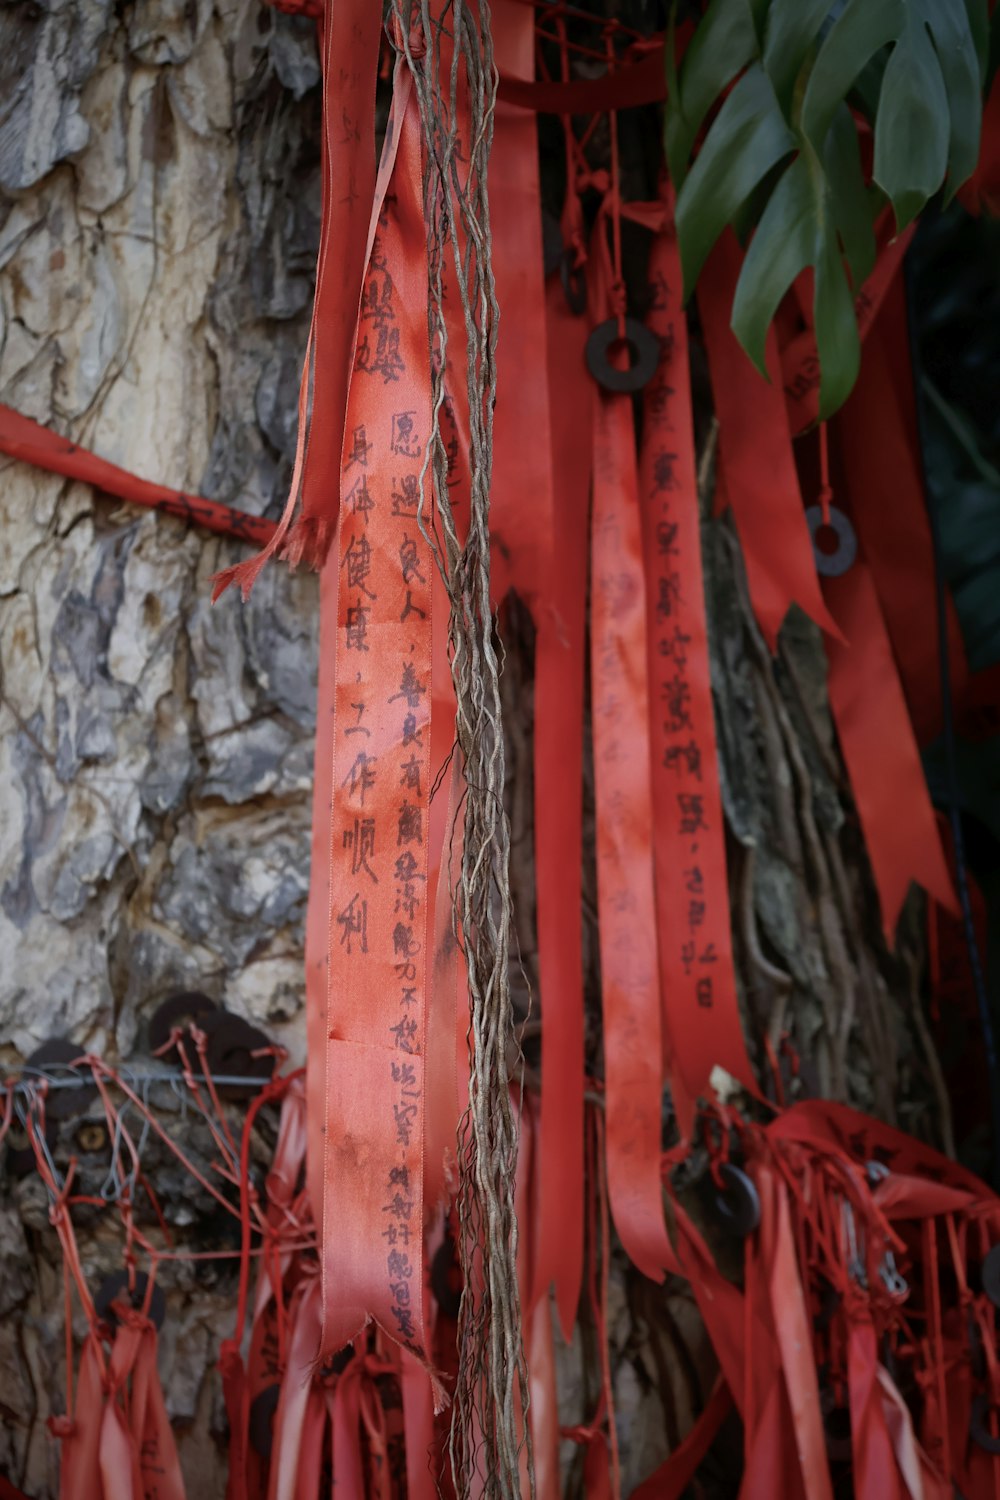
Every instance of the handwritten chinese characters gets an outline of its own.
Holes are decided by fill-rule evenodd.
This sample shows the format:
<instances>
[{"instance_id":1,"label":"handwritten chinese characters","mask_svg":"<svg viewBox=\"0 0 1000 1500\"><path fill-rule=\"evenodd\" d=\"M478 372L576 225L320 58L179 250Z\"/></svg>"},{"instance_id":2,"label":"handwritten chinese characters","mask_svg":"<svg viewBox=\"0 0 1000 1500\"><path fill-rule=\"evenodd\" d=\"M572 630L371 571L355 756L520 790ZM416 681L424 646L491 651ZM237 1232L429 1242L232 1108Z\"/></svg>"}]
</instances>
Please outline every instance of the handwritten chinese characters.
<instances>
[{"instance_id":1,"label":"handwritten chinese characters","mask_svg":"<svg viewBox=\"0 0 1000 1500\"><path fill-rule=\"evenodd\" d=\"M645 558L650 603L647 615L656 882L661 985L665 1020L681 1113L706 1087L717 1062L741 1078L749 1073L742 1040L732 967L727 878L702 574L700 524L690 399L686 322L681 302L681 275L672 225L652 248L649 325L660 341L663 359L645 394L643 449L640 468Z\"/></svg>"},{"instance_id":2,"label":"handwritten chinese characters","mask_svg":"<svg viewBox=\"0 0 1000 1500\"><path fill-rule=\"evenodd\" d=\"M401 294L408 245L424 243L413 234L420 211L406 171L397 175L383 205L362 296L344 455L337 558L339 590L330 891L328 1045L331 1156L326 1211L351 1218L352 1234L365 1242L358 1263L365 1309L400 1343L423 1359L423 1117L428 905L428 827L432 641L431 586L433 563L420 527L421 469L429 424L429 369L425 316Z\"/></svg>"}]
</instances>

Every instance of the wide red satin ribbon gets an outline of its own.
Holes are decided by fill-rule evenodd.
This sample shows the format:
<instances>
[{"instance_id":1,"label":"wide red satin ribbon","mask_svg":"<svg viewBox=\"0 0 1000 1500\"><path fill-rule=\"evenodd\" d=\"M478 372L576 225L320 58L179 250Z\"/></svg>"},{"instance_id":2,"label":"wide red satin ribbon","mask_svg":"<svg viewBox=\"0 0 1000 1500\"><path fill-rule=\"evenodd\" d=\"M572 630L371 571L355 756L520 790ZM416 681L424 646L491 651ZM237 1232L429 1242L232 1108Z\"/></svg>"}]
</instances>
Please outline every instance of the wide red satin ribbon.
<instances>
[{"instance_id":1,"label":"wide red satin ribbon","mask_svg":"<svg viewBox=\"0 0 1000 1500\"><path fill-rule=\"evenodd\" d=\"M655 904L649 834L652 823L649 734L649 686L645 636L646 606L634 423L630 396L605 392L593 383L593 481L591 605L591 661L598 909L604 1026L608 1191L616 1229L634 1265L658 1281L673 1257L665 1226L660 1178L663 1066ZM600 215L588 267L590 313L595 325L613 312L605 216Z\"/></svg>"},{"instance_id":2,"label":"wide red satin ribbon","mask_svg":"<svg viewBox=\"0 0 1000 1500\"><path fill-rule=\"evenodd\" d=\"M285 509L274 536L260 555L221 573L216 582L216 596L236 581L246 596L267 559L280 551L294 564L302 560L317 568L323 563L335 533L339 495L337 479L345 436L345 422L362 280L367 262L366 237L375 181L375 93L382 29L382 11L368 0L340 0L326 7L320 26L320 49L323 67L322 207L321 232L311 329L300 382L297 457Z\"/></svg>"},{"instance_id":3,"label":"wide red satin ribbon","mask_svg":"<svg viewBox=\"0 0 1000 1500\"><path fill-rule=\"evenodd\" d=\"M882 308L867 340L857 387L832 426L833 489L846 497L876 587L918 743L926 745L941 732L942 716L933 547L923 483L908 332L905 285L900 273L886 290ZM949 664L954 702L960 704L967 688L968 674L960 628L952 600L948 597Z\"/></svg>"},{"instance_id":4,"label":"wide red satin ribbon","mask_svg":"<svg viewBox=\"0 0 1000 1500\"><path fill-rule=\"evenodd\" d=\"M582 931L583 726L585 682L585 638L591 445L580 441L579 414L592 400L584 359L587 322L571 313L558 277L552 277L547 288L548 380L559 396L550 406L555 522L560 545L535 608L534 780L536 893L542 1021L542 1077L538 1155L537 1237L533 1298L540 1298L554 1281L561 1327L568 1341L575 1321L583 1268L584 1014Z\"/></svg>"},{"instance_id":5,"label":"wide red satin ribbon","mask_svg":"<svg viewBox=\"0 0 1000 1500\"><path fill-rule=\"evenodd\" d=\"M743 1038L733 964L723 813L721 801L707 631L686 321L682 303L682 274L669 191L666 225L654 241L649 267L651 294L647 325L659 340L662 355L657 372L645 391L640 481L647 590L647 615L654 822L652 829L663 1019L675 1110L683 1135L690 1134L695 1099L708 1093L713 1068L719 1065L753 1093L757 1085Z\"/></svg>"},{"instance_id":6,"label":"wide red satin ribbon","mask_svg":"<svg viewBox=\"0 0 1000 1500\"><path fill-rule=\"evenodd\" d=\"M729 327L730 313L743 255L732 232L726 231L709 257L698 283L698 304L708 354L719 430L719 474L739 533L755 615L771 651L776 649L778 632L790 605L796 603L829 634L839 634L821 594L792 448L788 414L780 380L777 338L773 328L768 335L767 356L771 382L765 381L752 364Z\"/></svg>"},{"instance_id":7,"label":"wide red satin ribbon","mask_svg":"<svg viewBox=\"0 0 1000 1500\"><path fill-rule=\"evenodd\" d=\"M887 941L892 945L897 921L911 881L917 882L945 907L955 912L957 905L919 755L874 583L866 562L860 556L844 575L824 580L824 593L844 640L827 639L829 699L879 895L882 921Z\"/></svg>"},{"instance_id":8,"label":"wide red satin ribbon","mask_svg":"<svg viewBox=\"0 0 1000 1500\"><path fill-rule=\"evenodd\" d=\"M491 591L498 602L511 586L525 598L548 584L548 566L553 546L553 480L549 433L549 386L546 376L546 332L539 155L536 117L499 100L496 107L489 170L493 263L497 301L501 310L497 340L497 386L493 432L494 462L491 495ZM517 0L492 0L491 24L497 67L513 78L533 79L535 58L535 19L533 9Z\"/></svg>"},{"instance_id":9,"label":"wide red satin ribbon","mask_svg":"<svg viewBox=\"0 0 1000 1500\"><path fill-rule=\"evenodd\" d=\"M422 461L430 427L426 240L422 204L421 131L408 71L399 63L388 136L399 152L370 252L348 414L337 552L339 561L330 858L329 954L325 1094L311 1106L322 1111L324 1138L322 1352L334 1353L371 1317L392 1338L423 1359L428 1346L423 1277L423 1140L426 989L428 974L428 821L432 682L431 557L418 522Z\"/></svg>"}]
</instances>

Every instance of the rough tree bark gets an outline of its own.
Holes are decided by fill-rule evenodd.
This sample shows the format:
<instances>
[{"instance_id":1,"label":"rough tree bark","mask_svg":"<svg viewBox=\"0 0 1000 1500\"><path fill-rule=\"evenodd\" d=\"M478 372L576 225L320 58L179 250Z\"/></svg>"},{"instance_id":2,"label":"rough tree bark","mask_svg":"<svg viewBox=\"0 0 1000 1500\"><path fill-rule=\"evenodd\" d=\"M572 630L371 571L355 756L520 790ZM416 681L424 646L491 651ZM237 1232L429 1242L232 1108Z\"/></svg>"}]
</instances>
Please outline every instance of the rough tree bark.
<instances>
[{"instance_id":1,"label":"rough tree bark","mask_svg":"<svg viewBox=\"0 0 1000 1500\"><path fill-rule=\"evenodd\" d=\"M195 985L257 1022L301 1060L302 957L315 670L316 581L269 569L245 608L231 597L212 610L208 580L238 549L21 465L3 462L0 490L0 1059L12 1067L49 1036L63 1035L111 1058L142 1062L149 1012L168 990ZM294 444L295 400L318 232L318 75L313 28L251 0L6 0L0 17L0 399L145 476L264 512L281 502ZM756 1048L788 1028L802 1056L804 1087L851 1100L932 1139L948 1138L945 1109L919 1017L919 945L912 920L897 958L887 955L824 699L822 650L811 627L792 619L773 663L753 623L729 524L705 521L707 579L739 962L748 1030ZM60 1262L40 1183L7 1172L0 1195L0 1467L41 1500L56 1494L57 1458L44 1424L63 1389ZM685 1288L660 1291L619 1269L614 1279L611 1336L627 1484L643 1476L687 1428L713 1368ZM176 1265L163 1271L170 1302L161 1366L192 1500L224 1493L223 1417L214 1357L231 1324L233 1272ZM511 603L504 616L520 956L534 994L530 794L532 633L524 610ZM183 1239L197 1244L222 1234L167 1160L150 1159L150 1175ZM95 1278L118 1263L115 1229L97 1214L82 1236L86 1268ZM563 1357L568 1421L584 1417L586 1339ZM593 882L588 897L592 1060L598 1056ZM713 440L703 380L701 449L708 497ZM55 1154L74 1148L66 1126Z\"/></svg>"}]
</instances>

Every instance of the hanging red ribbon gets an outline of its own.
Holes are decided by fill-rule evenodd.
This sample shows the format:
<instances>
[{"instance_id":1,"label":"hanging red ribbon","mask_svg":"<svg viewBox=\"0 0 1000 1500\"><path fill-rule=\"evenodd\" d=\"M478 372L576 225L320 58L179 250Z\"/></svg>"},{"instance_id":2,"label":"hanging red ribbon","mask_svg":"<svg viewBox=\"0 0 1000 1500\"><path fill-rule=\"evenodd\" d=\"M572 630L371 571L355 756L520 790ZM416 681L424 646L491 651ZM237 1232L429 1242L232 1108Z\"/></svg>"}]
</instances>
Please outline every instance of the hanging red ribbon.
<instances>
[{"instance_id":1,"label":"hanging red ribbon","mask_svg":"<svg viewBox=\"0 0 1000 1500\"><path fill-rule=\"evenodd\" d=\"M734 236L728 230L720 239L704 267L698 286L698 304L709 360L719 431L719 468L724 490L739 532L755 616L772 652L784 617L794 601L830 635L840 633L826 606L819 585L792 449L788 415L781 386L776 334L770 330L766 354L772 383L764 380L741 348L728 324L743 257Z\"/></svg>"},{"instance_id":2,"label":"hanging red ribbon","mask_svg":"<svg viewBox=\"0 0 1000 1500\"><path fill-rule=\"evenodd\" d=\"M578 415L592 400L584 360L587 321L571 314L558 277L553 277L547 291L549 382L561 397L551 404L555 527L561 543L536 609L534 732L536 898L542 1007L541 1112L539 1139L536 1270L532 1297L541 1298L553 1281L564 1337L570 1338L580 1292L583 1261L583 1194L584 1006L582 935L582 804L588 513L592 454L589 444L579 441Z\"/></svg>"},{"instance_id":3,"label":"hanging red ribbon","mask_svg":"<svg viewBox=\"0 0 1000 1500\"><path fill-rule=\"evenodd\" d=\"M815 334L810 326L781 348L781 375L792 433L799 433L817 421L820 373ZM886 210L877 229L879 245L875 267L855 299L855 313L862 342L866 342L888 292L899 279L903 258L915 232L915 225L896 236L894 217L891 210ZM864 372L867 353L861 367ZM796 285L803 286L804 277Z\"/></svg>"},{"instance_id":4,"label":"hanging red ribbon","mask_svg":"<svg viewBox=\"0 0 1000 1500\"><path fill-rule=\"evenodd\" d=\"M235 581L247 595L267 558L281 551L293 565L303 560L315 568L322 565L335 534L339 496L337 482L345 436L345 417L358 319L359 296L367 262L366 237L375 183L375 91L382 31L382 9L366 0L339 0L325 9L319 30L323 83L322 198L321 233L311 330L300 383L297 457L285 509L274 535L260 555L218 575L215 597ZM391 329L384 327L383 344L368 351L372 364L393 360Z\"/></svg>"},{"instance_id":5,"label":"hanging red ribbon","mask_svg":"<svg viewBox=\"0 0 1000 1500\"><path fill-rule=\"evenodd\" d=\"M917 883L949 910L955 911L957 904L877 594L867 564L859 557L845 574L825 579L824 592L831 610L843 632L844 640L827 639L829 699L879 895L882 920L887 942L892 946L897 921L912 880Z\"/></svg>"},{"instance_id":6,"label":"hanging red ribbon","mask_svg":"<svg viewBox=\"0 0 1000 1500\"><path fill-rule=\"evenodd\" d=\"M424 1359L428 1345L423 1272L423 1121L428 931L427 919L429 778L432 686L431 555L420 530L421 464L430 429L426 251L422 204L420 124L407 69L399 63L388 137L398 155L371 250L351 389L337 553L339 570L330 854L330 917L325 1092L312 1106L322 1113L324 1136L322 1352L330 1356L372 1316L389 1336Z\"/></svg>"},{"instance_id":7,"label":"hanging red ribbon","mask_svg":"<svg viewBox=\"0 0 1000 1500\"><path fill-rule=\"evenodd\" d=\"M499 601L511 586L527 598L547 584L546 565L553 547L553 479L549 437L549 387L546 378L546 333L539 156L536 117L501 101L496 104L489 171L494 276L498 305L507 311L498 328L496 398L493 435L494 463L491 496L492 596ZM533 9L518 0L492 0L491 25L497 66L512 78L534 77L535 33ZM531 367L538 369L540 378L530 379Z\"/></svg>"},{"instance_id":8,"label":"hanging red ribbon","mask_svg":"<svg viewBox=\"0 0 1000 1500\"><path fill-rule=\"evenodd\" d=\"M659 943L660 983L675 1109L683 1134L690 1134L694 1100L707 1093L713 1068L718 1064L753 1093L757 1088L743 1038L733 964L725 847L707 633L686 320L682 304L682 277L669 187L667 223L654 241L649 268L652 297L646 324L660 341L661 364L645 392L640 476L648 598L647 615L654 822L652 831Z\"/></svg>"},{"instance_id":9,"label":"hanging red ribbon","mask_svg":"<svg viewBox=\"0 0 1000 1500\"><path fill-rule=\"evenodd\" d=\"M593 421L594 476L592 525L591 652L598 900L603 1012L609 1197L616 1227L630 1259L647 1275L658 1280L673 1257L664 1223L660 1173L663 1056L653 876L648 839L652 821L649 737L649 689L645 634L646 613L634 423L630 396L604 393L595 382ZM595 326L615 312L607 245L608 224L603 213L596 226L591 259L590 311Z\"/></svg>"},{"instance_id":10,"label":"hanging red ribbon","mask_svg":"<svg viewBox=\"0 0 1000 1500\"><path fill-rule=\"evenodd\" d=\"M918 743L926 745L942 731L941 685L936 614L934 607L935 569L932 539L923 484L907 320L905 284L900 273L886 292L882 309L867 342L857 386L833 426L834 488L849 497L850 509L876 587ZM965 653L955 608L948 596L949 663L954 701L960 705L968 685Z\"/></svg>"}]
</instances>

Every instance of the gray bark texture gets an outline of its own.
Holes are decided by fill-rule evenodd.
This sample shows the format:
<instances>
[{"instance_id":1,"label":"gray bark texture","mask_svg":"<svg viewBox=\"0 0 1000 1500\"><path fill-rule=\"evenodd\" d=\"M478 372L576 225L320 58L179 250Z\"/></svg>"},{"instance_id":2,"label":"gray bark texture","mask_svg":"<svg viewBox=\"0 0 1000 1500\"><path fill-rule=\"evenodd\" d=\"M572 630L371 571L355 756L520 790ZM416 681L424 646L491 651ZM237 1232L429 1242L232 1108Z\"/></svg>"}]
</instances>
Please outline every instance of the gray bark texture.
<instances>
[{"instance_id":1,"label":"gray bark texture","mask_svg":"<svg viewBox=\"0 0 1000 1500\"><path fill-rule=\"evenodd\" d=\"M254 1021L302 1061L303 950L315 685L315 578L269 570L245 608L234 594L212 608L209 577L247 550L18 463L0 460L0 1032L8 1067L54 1035L139 1067L147 1056L146 1021L165 992L195 986ZM314 26L245 0L48 1L0 8L0 399L144 477L261 511L281 504L294 448L296 397L318 235L318 72ZM58 1250L39 1180L6 1176L0 1201L0 1468L41 1500L57 1492L57 1452L44 1421L62 1403L62 1297ZM233 1318L234 1277L211 1264L163 1270L171 1298L160 1361L192 1500L223 1495L222 1411L214 1363ZM170 1220L192 1247L214 1242L205 1204L164 1155L153 1172ZM120 1265L120 1229L106 1213L80 1234L90 1281ZM64 1126L54 1153L64 1164L80 1121ZM92 1192L104 1173L84 1156L84 1179Z\"/></svg>"},{"instance_id":2,"label":"gray bark texture","mask_svg":"<svg viewBox=\"0 0 1000 1500\"><path fill-rule=\"evenodd\" d=\"M210 606L210 575L246 553L237 545L138 511L83 486L0 459L0 1063L12 1069L50 1036L70 1036L80 1047L140 1067L148 1052L147 1018L165 993L197 986L303 1057L303 922L307 884L315 666L316 580L267 569L245 607L232 595ZM0 0L0 399L142 476L272 515L287 487L318 233L319 102L314 26L248 0ZM759 1061L763 1036L790 1032L805 1065L798 1087L858 1102L928 1138L947 1141L946 1107L919 1013L920 959L913 916L892 959L884 946L823 694L824 662L818 637L800 618L772 662L752 620L731 528L706 520L704 536L734 913L747 1030ZM42 1183L7 1167L0 1189L0 1468L38 1500L57 1494L58 1453L45 1420L63 1405L62 1277ZM626 1493L688 1428L714 1374L690 1295L614 1268L610 1329ZM224 1263L170 1264L161 1371L191 1500L216 1500L226 1487L218 1344L232 1331L235 1275ZM513 605L504 617L519 975L529 1084L537 1058L531 853L531 625ZM151 1152L146 1167L183 1246L230 1243L167 1154ZM561 1358L567 1422L585 1421L596 1397L597 1355L584 1328ZM120 1228L113 1213L92 1213L79 1229L84 1265L95 1280L120 1264ZM600 1069L594 885L588 892L590 1067ZM79 1118L59 1127L57 1162L79 1150ZM567 1493L579 1493L581 1455L567 1444ZM711 477L712 425L701 422L706 493ZM82 1155L84 1182L101 1185L101 1160ZM266 1121L253 1152L263 1166L274 1129ZM209 1150L193 1123L184 1138L194 1158Z\"/></svg>"}]
</instances>

